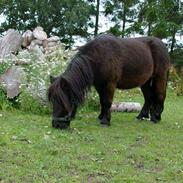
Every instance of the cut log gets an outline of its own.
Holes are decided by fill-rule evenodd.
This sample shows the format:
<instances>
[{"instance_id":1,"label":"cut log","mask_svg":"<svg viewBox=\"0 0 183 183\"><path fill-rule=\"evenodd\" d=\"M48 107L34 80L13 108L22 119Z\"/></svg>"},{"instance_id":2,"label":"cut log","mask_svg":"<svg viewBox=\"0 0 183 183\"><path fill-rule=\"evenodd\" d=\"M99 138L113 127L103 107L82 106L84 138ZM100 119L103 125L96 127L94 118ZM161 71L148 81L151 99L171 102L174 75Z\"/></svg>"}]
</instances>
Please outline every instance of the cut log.
<instances>
[{"instance_id":1,"label":"cut log","mask_svg":"<svg viewBox=\"0 0 183 183\"><path fill-rule=\"evenodd\" d=\"M4 58L12 53L15 54L16 54L19 49L20 49L22 41L22 37L20 33L17 31L13 29L9 29L6 34L2 39L1 37L0 46L0 58Z\"/></svg>"},{"instance_id":2,"label":"cut log","mask_svg":"<svg viewBox=\"0 0 183 183\"><path fill-rule=\"evenodd\" d=\"M134 102L123 102L121 103L113 103L111 107L111 111L122 112L140 112L142 108L140 103Z\"/></svg>"}]
</instances>

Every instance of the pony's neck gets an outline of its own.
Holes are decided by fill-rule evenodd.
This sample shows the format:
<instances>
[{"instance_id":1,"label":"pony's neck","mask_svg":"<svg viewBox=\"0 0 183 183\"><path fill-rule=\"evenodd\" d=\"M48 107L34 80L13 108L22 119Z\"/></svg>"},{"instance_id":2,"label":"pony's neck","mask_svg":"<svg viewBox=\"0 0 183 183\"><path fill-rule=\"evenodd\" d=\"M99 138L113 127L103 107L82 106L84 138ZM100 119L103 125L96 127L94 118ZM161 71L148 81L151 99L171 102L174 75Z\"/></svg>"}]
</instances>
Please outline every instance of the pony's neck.
<instances>
[{"instance_id":1,"label":"pony's neck","mask_svg":"<svg viewBox=\"0 0 183 183\"><path fill-rule=\"evenodd\" d=\"M86 94L90 88L93 83L93 72L91 67L91 63L87 58L79 56L76 56L72 61L68 67L65 72L62 76L68 83L73 97L72 97L74 101L76 105L81 104L84 100Z\"/></svg>"}]
</instances>

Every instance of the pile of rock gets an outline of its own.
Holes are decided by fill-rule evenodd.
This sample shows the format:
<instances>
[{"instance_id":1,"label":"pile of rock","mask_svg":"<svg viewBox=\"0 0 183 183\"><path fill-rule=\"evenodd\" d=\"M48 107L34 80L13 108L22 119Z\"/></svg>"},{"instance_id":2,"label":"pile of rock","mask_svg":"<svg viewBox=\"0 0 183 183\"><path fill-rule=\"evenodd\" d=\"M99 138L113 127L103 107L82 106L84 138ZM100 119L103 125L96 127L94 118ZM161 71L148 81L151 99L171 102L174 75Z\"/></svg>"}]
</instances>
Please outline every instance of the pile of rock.
<instances>
[{"instance_id":1,"label":"pile of rock","mask_svg":"<svg viewBox=\"0 0 183 183\"><path fill-rule=\"evenodd\" d=\"M37 27L32 31L28 30L21 35L17 30L11 29L8 30L3 37L0 38L0 64L5 63L9 65L9 68L5 72L0 75L0 87L3 87L6 91L8 98L13 98L19 94L22 90L21 86L26 81L25 74L26 76L25 69L21 66L25 65L29 65L33 64L33 60L37 60L35 64L46 63L48 59L58 55L62 55L66 58L70 56L66 50L65 52L65 45L61 42L59 37L57 36L48 37L48 36L42 27ZM47 95L42 94L43 98ZM45 91L46 94L46 84L45 87L44 85ZM41 90L42 89L42 85L40 85ZM32 84L34 86L36 85ZM36 89L31 89L34 90Z\"/></svg>"},{"instance_id":2,"label":"pile of rock","mask_svg":"<svg viewBox=\"0 0 183 183\"><path fill-rule=\"evenodd\" d=\"M46 33L43 29L42 27L36 27L33 31L29 30L28 29L25 33L24 31L22 38L23 37L22 47L30 50L36 48L34 47L39 47L43 53L47 54L50 53L55 50L54 48L58 46L62 45L63 47L66 45L62 44L61 45L60 39L58 36L53 36L48 38L47 34Z\"/></svg>"},{"instance_id":3,"label":"pile of rock","mask_svg":"<svg viewBox=\"0 0 183 183\"><path fill-rule=\"evenodd\" d=\"M47 33L43 30L43 28L39 26L40 27L36 27L33 31L29 30L28 30L21 35L18 31L13 29L9 29L4 36L0 38L0 59L7 58L11 57L11 58L18 54L23 50L27 50L28 52L33 50L37 50L40 54L44 54L48 55L52 53L56 50L60 49L65 50L65 44L64 44L60 42L60 38L57 36L48 37Z\"/></svg>"}]
</instances>

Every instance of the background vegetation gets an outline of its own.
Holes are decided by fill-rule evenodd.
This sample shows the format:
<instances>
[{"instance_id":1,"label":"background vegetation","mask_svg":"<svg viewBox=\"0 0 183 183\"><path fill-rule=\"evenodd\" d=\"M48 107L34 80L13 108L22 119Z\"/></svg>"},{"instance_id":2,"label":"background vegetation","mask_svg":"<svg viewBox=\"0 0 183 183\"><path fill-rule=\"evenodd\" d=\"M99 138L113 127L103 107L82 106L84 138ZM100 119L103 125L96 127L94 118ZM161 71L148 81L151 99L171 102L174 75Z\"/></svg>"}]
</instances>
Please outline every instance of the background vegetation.
<instances>
[{"instance_id":1,"label":"background vegetation","mask_svg":"<svg viewBox=\"0 0 183 183\"><path fill-rule=\"evenodd\" d=\"M137 113L112 113L112 127L102 129L96 119L100 109L98 96L94 90L90 92L84 105L79 108L76 118L71 125L71 130L62 131L51 128L50 113L50 107L47 103L40 101L28 92L29 87L39 94L35 87L44 83L49 86L49 74L57 75L63 72L73 54L67 50L59 49L52 55L42 60L30 54L31 64L26 66L22 66L26 74L27 79L31 85L22 87L26 88L20 95L13 99L8 99L4 90L0 87L0 182L6 183L15 182L90 182L133 182L137 183L172 182L183 182L183 158L182 153L183 145L182 141L183 135L182 113L183 95L183 44L180 38L183 33L183 2L179 0L59 0L0 0L0 15L6 17L4 21L0 20L0 34L10 28L23 32L29 29L33 30L38 25L42 26L49 36L58 35L63 43L70 47L75 43L76 38L88 40L105 31L121 37L133 37L139 35L159 37L166 43L170 53L173 66L170 72L167 97L161 123L154 125L148 121L139 122L135 118ZM116 92L114 101L135 101L143 103L143 98L139 88L128 91ZM11 59L6 62L0 63L0 76L12 65ZM105 17L110 25L106 30L101 27L101 23Z\"/></svg>"},{"instance_id":2,"label":"background vegetation","mask_svg":"<svg viewBox=\"0 0 183 183\"><path fill-rule=\"evenodd\" d=\"M109 32L115 35L123 37L130 37L136 35L154 36L158 37L164 41L169 49L173 64L179 68L183 63L183 45L181 37L183 33L183 0L104 0L56 0L52 1L44 0L39 1L17 0L0 0L0 15L4 15L5 20L0 22L0 34L10 28L16 29L22 32L28 29L32 29L39 25L42 26L48 35L57 35L62 39L60 40L70 46L71 46L77 38L90 39L104 31ZM102 19L107 19L109 27L106 29L104 24Z\"/></svg>"}]
</instances>

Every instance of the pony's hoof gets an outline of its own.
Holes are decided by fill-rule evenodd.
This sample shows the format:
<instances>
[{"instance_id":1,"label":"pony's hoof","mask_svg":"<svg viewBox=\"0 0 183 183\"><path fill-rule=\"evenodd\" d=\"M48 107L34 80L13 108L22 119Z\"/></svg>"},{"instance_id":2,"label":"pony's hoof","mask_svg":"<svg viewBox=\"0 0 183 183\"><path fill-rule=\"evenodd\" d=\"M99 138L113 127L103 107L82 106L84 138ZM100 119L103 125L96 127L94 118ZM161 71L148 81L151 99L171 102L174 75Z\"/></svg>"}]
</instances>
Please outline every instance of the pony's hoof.
<instances>
[{"instance_id":1,"label":"pony's hoof","mask_svg":"<svg viewBox=\"0 0 183 183\"><path fill-rule=\"evenodd\" d=\"M147 114L148 115L145 114L143 115L138 115L136 118L139 120L149 119L149 115Z\"/></svg>"},{"instance_id":2,"label":"pony's hoof","mask_svg":"<svg viewBox=\"0 0 183 183\"><path fill-rule=\"evenodd\" d=\"M103 128L106 128L110 126L111 125L106 124L102 124L101 122L100 126Z\"/></svg>"},{"instance_id":3,"label":"pony's hoof","mask_svg":"<svg viewBox=\"0 0 183 183\"><path fill-rule=\"evenodd\" d=\"M110 121L104 120L103 122L101 119L100 124L102 127L109 127L110 125Z\"/></svg>"},{"instance_id":4,"label":"pony's hoof","mask_svg":"<svg viewBox=\"0 0 183 183\"><path fill-rule=\"evenodd\" d=\"M142 117L137 116L136 119L141 121L145 119Z\"/></svg>"},{"instance_id":5,"label":"pony's hoof","mask_svg":"<svg viewBox=\"0 0 183 183\"><path fill-rule=\"evenodd\" d=\"M158 123L159 120L155 118L152 118L151 116L150 121L155 124Z\"/></svg>"},{"instance_id":6,"label":"pony's hoof","mask_svg":"<svg viewBox=\"0 0 183 183\"><path fill-rule=\"evenodd\" d=\"M151 116L150 121L154 123L158 123L161 119L161 116L159 115L154 115L156 116Z\"/></svg>"}]
</instances>

